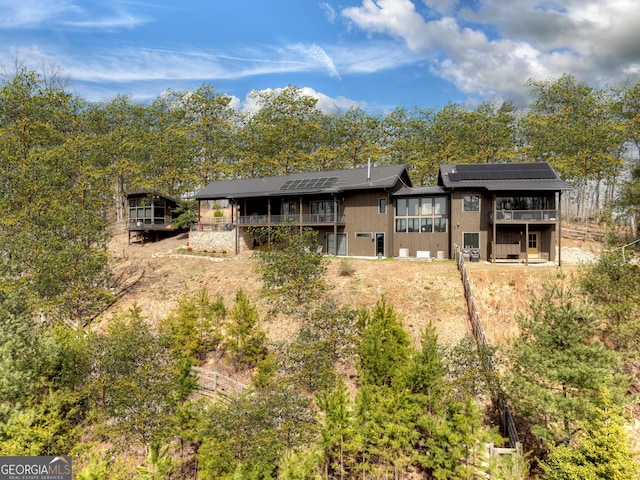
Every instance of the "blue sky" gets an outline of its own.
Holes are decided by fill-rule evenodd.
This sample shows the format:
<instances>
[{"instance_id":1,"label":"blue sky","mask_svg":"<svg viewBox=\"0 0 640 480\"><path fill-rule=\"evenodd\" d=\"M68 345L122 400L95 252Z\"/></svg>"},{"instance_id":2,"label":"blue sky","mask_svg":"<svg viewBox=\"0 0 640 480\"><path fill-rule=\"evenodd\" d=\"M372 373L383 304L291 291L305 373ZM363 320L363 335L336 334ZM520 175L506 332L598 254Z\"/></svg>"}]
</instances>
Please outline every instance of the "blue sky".
<instances>
[{"instance_id":1,"label":"blue sky","mask_svg":"<svg viewBox=\"0 0 640 480\"><path fill-rule=\"evenodd\" d=\"M219 92L231 95L237 108L247 107L247 95L253 90L276 89L293 85L318 98L321 109L330 112L355 106L374 112L387 111L397 106L438 108L450 101L473 104L486 100L497 103L507 99L524 106L528 97L527 79L549 80L568 72L591 85L634 83L640 80L640 1L634 0L245 0L0 0L0 62L5 73L11 73L17 60L38 71L55 66L70 82L71 91L90 100L108 100L121 93L141 101L155 98L166 89L194 89L207 82Z\"/></svg>"}]
</instances>

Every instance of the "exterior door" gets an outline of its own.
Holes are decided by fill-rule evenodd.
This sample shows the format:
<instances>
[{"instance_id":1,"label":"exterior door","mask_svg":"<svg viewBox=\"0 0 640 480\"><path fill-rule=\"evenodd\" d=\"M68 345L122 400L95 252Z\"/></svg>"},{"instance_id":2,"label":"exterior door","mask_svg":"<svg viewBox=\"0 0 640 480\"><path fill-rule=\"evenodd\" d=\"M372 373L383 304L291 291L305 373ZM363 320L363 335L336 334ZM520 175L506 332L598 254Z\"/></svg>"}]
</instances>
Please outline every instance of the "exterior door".
<instances>
[{"instance_id":1,"label":"exterior door","mask_svg":"<svg viewBox=\"0 0 640 480\"><path fill-rule=\"evenodd\" d=\"M376 256L384 256L385 252L384 237L384 233L376 233Z\"/></svg>"},{"instance_id":2,"label":"exterior door","mask_svg":"<svg viewBox=\"0 0 640 480\"><path fill-rule=\"evenodd\" d=\"M327 233L327 254L330 255L347 256L347 233L337 233L337 250L335 250L336 240L336 234L332 233Z\"/></svg>"},{"instance_id":3,"label":"exterior door","mask_svg":"<svg viewBox=\"0 0 640 480\"><path fill-rule=\"evenodd\" d=\"M528 248L527 252L529 257L535 258L539 258L539 232L528 232Z\"/></svg>"}]
</instances>

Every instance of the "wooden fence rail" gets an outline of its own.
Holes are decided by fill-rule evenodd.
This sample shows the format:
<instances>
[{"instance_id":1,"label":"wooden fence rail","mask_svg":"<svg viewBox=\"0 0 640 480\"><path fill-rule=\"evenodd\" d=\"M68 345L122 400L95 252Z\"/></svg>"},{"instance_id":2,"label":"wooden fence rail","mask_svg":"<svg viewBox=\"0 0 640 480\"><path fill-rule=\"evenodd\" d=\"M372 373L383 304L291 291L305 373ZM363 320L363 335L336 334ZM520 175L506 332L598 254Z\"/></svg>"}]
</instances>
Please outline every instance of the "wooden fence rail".
<instances>
[{"instance_id":1,"label":"wooden fence rail","mask_svg":"<svg viewBox=\"0 0 640 480\"><path fill-rule=\"evenodd\" d=\"M207 396L212 397L217 395L221 395L225 398L232 399L238 397L246 389L246 385L243 384L212 370L209 370L198 367L192 367L191 370L195 377L199 387L197 393Z\"/></svg>"},{"instance_id":2,"label":"wooden fence rail","mask_svg":"<svg viewBox=\"0 0 640 480\"><path fill-rule=\"evenodd\" d=\"M512 414L503 391L497 379L497 370L489 349L490 346L487 340L473 297L467 270L462 252L459 247L456 247L456 262L462 277L468 309L468 313L471 324L473 335L474 335L484 368L487 374L489 385L493 398L494 406L500 411L502 432L509 440L510 447L514 449L520 448L520 442L519 437Z\"/></svg>"},{"instance_id":3,"label":"wooden fence rail","mask_svg":"<svg viewBox=\"0 0 640 480\"><path fill-rule=\"evenodd\" d=\"M592 240L598 242L602 242L605 240L606 234L600 231L588 230L568 229L570 228L562 227L562 236L566 238L577 240L584 240L582 241Z\"/></svg>"}]
</instances>

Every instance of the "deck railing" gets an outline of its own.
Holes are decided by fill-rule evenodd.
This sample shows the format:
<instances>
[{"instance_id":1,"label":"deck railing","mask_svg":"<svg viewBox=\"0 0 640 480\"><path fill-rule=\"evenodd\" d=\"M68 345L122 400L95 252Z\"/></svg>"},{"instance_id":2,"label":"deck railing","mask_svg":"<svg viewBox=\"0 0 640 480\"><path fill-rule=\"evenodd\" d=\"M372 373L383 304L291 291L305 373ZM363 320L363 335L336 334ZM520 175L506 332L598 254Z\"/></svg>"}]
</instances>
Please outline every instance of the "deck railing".
<instances>
[{"instance_id":1,"label":"deck railing","mask_svg":"<svg viewBox=\"0 0 640 480\"><path fill-rule=\"evenodd\" d=\"M496 221L507 222L511 221L515 222L538 221L556 221L557 217L557 210L500 210L496 210L495 215ZM491 220L493 220L493 213L491 216Z\"/></svg>"},{"instance_id":2,"label":"deck railing","mask_svg":"<svg viewBox=\"0 0 640 480\"><path fill-rule=\"evenodd\" d=\"M129 219L128 224L128 230L169 230L172 228L171 223L162 222L158 220L154 221L141 219Z\"/></svg>"},{"instance_id":3,"label":"deck railing","mask_svg":"<svg viewBox=\"0 0 640 480\"><path fill-rule=\"evenodd\" d=\"M344 223L344 216L332 214L292 214L288 215L258 215L242 216L237 219L240 226L249 226L279 225L289 223L308 225Z\"/></svg>"}]
</instances>

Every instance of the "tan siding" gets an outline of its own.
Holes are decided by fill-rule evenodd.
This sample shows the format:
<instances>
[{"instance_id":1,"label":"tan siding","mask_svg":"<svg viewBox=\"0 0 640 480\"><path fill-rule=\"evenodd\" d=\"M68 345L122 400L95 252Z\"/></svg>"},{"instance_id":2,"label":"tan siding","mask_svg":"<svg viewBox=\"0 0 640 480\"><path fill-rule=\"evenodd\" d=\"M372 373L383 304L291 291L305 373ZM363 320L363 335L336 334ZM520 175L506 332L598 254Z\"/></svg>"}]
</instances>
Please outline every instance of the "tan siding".
<instances>
[{"instance_id":1,"label":"tan siding","mask_svg":"<svg viewBox=\"0 0 640 480\"><path fill-rule=\"evenodd\" d=\"M442 251L445 259L450 257L449 244L449 233L422 233L414 232L412 233L395 233L396 241L394 256L398 256L400 248L408 248L410 256L416 256L418 251L429 251L432 258L437 258L437 251Z\"/></svg>"},{"instance_id":2,"label":"tan siding","mask_svg":"<svg viewBox=\"0 0 640 480\"><path fill-rule=\"evenodd\" d=\"M349 254L359 256L375 256L376 251L375 233L385 233L385 256L391 256L390 248L391 242L389 226L393 217L393 209L388 206L389 200L386 192L369 192L346 197L342 203L342 208L345 218L345 227L344 231L348 237ZM378 202L379 198L387 198L387 214L380 214L378 210ZM357 232L371 232L374 240L354 237Z\"/></svg>"},{"instance_id":3,"label":"tan siding","mask_svg":"<svg viewBox=\"0 0 640 480\"><path fill-rule=\"evenodd\" d=\"M488 243L490 239L489 231L490 227L489 220L493 202L479 191L454 191L451 196L451 225L452 229L451 242L453 251L455 244L463 248L463 233L480 233L480 254L481 258L486 260L488 257ZM480 195L480 212L463 212L463 197L466 195Z\"/></svg>"}]
</instances>

